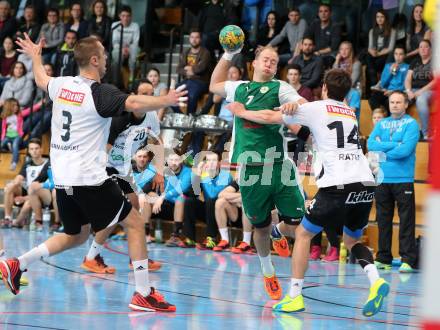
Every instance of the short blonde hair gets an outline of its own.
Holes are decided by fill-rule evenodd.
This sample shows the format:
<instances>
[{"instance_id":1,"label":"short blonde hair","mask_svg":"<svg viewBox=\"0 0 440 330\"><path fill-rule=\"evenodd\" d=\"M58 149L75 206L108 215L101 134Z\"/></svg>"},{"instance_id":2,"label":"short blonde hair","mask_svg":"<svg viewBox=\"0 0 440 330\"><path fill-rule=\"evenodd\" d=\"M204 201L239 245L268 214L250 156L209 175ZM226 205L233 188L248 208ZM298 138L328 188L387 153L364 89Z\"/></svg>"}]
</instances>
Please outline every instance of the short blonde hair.
<instances>
[{"instance_id":1,"label":"short blonde hair","mask_svg":"<svg viewBox=\"0 0 440 330\"><path fill-rule=\"evenodd\" d=\"M259 49L255 52L255 59L257 59L263 51L268 50L269 50L277 54L278 56L278 51L273 47L269 45L267 46L265 46Z\"/></svg>"},{"instance_id":2,"label":"short blonde hair","mask_svg":"<svg viewBox=\"0 0 440 330\"><path fill-rule=\"evenodd\" d=\"M387 115L387 114L386 110L382 107L377 107L379 108L375 108L372 112L372 116L376 114L382 114L385 118Z\"/></svg>"}]
</instances>

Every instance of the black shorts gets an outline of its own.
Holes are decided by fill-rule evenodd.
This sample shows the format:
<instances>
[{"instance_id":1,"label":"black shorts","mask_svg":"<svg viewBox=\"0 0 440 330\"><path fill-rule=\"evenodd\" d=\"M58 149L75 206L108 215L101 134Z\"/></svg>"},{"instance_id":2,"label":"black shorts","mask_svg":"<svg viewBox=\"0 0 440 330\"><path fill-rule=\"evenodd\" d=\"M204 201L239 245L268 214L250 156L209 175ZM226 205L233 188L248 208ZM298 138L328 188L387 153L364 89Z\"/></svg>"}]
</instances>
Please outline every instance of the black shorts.
<instances>
[{"instance_id":1,"label":"black shorts","mask_svg":"<svg viewBox=\"0 0 440 330\"><path fill-rule=\"evenodd\" d=\"M175 204L167 200L164 200L161 207L161 211L157 214L152 214L152 218L157 218L165 220L174 220L174 206Z\"/></svg>"},{"instance_id":2,"label":"black shorts","mask_svg":"<svg viewBox=\"0 0 440 330\"><path fill-rule=\"evenodd\" d=\"M123 177L119 175L117 170L113 168L107 166L106 171L107 169L107 174L116 182L121 189L125 196L131 193L135 193L135 184L134 179L132 175L130 175Z\"/></svg>"},{"instance_id":3,"label":"black shorts","mask_svg":"<svg viewBox=\"0 0 440 330\"><path fill-rule=\"evenodd\" d=\"M368 224L370 211L374 197L375 187L366 185L361 183L344 184L343 189L339 189L335 186L320 188L309 206L301 223L306 230L316 234L322 231L323 228L343 228L344 233L354 238L360 238L364 229Z\"/></svg>"},{"instance_id":4,"label":"black shorts","mask_svg":"<svg viewBox=\"0 0 440 330\"><path fill-rule=\"evenodd\" d=\"M75 235L80 233L82 225L91 224L92 229L96 232L122 221L127 217L132 207L131 203L124 197L120 188L112 179L108 179L100 185L96 186L79 186L64 188L56 188L56 196L61 220L64 226L64 232L69 235Z\"/></svg>"}]
</instances>

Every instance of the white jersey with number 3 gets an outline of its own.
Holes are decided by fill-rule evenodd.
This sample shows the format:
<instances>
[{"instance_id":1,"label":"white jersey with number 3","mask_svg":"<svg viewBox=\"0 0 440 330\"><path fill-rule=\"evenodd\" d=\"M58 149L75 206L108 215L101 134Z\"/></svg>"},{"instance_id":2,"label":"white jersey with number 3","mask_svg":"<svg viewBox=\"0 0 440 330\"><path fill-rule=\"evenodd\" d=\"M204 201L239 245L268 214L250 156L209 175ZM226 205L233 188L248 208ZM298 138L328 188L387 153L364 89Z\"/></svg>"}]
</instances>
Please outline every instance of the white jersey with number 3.
<instances>
[{"instance_id":1,"label":"white jersey with number 3","mask_svg":"<svg viewBox=\"0 0 440 330\"><path fill-rule=\"evenodd\" d=\"M106 148L112 116L122 113L127 95L120 92L116 87L77 76L78 77L64 77L52 78L48 85L49 96L53 101L51 128L51 146L50 151L54 183L58 186L86 186L102 184L108 177L106 171L107 155Z\"/></svg>"},{"instance_id":2,"label":"white jersey with number 3","mask_svg":"<svg viewBox=\"0 0 440 330\"><path fill-rule=\"evenodd\" d=\"M354 111L344 103L329 99L302 104L293 116L283 115L284 124L300 124L309 127L313 137L313 143L316 150L319 162L315 162L314 170L316 177L318 187L323 187L334 186L358 182L374 182L374 178L370 169L368 161L364 155L359 143L358 132L358 123Z\"/></svg>"}]
</instances>

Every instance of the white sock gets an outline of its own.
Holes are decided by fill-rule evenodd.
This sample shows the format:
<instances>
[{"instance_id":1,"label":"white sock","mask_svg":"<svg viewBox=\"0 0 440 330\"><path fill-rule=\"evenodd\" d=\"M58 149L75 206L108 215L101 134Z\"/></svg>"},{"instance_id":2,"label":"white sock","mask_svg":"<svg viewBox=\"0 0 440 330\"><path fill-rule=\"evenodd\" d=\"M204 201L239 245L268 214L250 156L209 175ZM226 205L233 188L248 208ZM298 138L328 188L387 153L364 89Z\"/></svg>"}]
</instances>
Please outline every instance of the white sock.
<instances>
[{"instance_id":1,"label":"white sock","mask_svg":"<svg viewBox=\"0 0 440 330\"><path fill-rule=\"evenodd\" d=\"M271 256L269 253L269 255L265 257L259 256L260 261L263 273L264 276L269 277L274 275L275 271L273 265L271 261Z\"/></svg>"},{"instance_id":2,"label":"white sock","mask_svg":"<svg viewBox=\"0 0 440 330\"><path fill-rule=\"evenodd\" d=\"M136 291L142 295L142 296L146 296L149 295L150 291L149 279L148 264L148 259L143 259L145 260L133 261L132 260L135 281Z\"/></svg>"},{"instance_id":3,"label":"white sock","mask_svg":"<svg viewBox=\"0 0 440 330\"><path fill-rule=\"evenodd\" d=\"M280 232L283 236L285 234L282 233L281 226L283 222L279 222L276 226L277 230L278 228L279 234Z\"/></svg>"},{"instance_id":4,"label":"white sock","mask_svg":"<svg viewBox=\"0 0 440 330\"><path fill-rule=\"evenodd\" d=\"M86 259L91 260L95 259L96 256L102 252L103 246L99 244L94 240L93 241L90 248L88 253L86 257Z\"/></svg>"},{"instance_id":5,"label":"white sock","mask_svg":"<svg viewBox=\"0 0 440 330\"><path fill-rule=\"evenodd\" d=\"M294 298L300 295L301 295L302 291L303 283L304 283L304 279L301 279L291 278L291 282L290 286L289 295L291 298Z\"/></svg>"},{"instance_id":6,"label":"white sock","mask_svg":"<svg viewBox=\"0 0 440 330\"><path fill-rule=\"evenodd\" d=\"M49 256L49 252L46 245L43 243L38 246L27 252L18 258L18 259L20 263L20 270L23 270L22 271L26 270L27 266L36 261L44 257L48 257Z\"/></svg>"},{"instance_id":7,"label":"white sock","mask_svg":"<svg viewBox=\"0 0 440 330\"><path fill-rule=\"evenodd\" d=\"M229 235L228 228L219 228L219 231L221 235L221 239L226 241L229 242Z\"/></svg>"},{"instance_id":8,"label":"white sock","mask_svg":"<svg viewBox=\"0 0 440 330\"><path fill-rule=\"evenodd\" d=\"M244 242L250 245L251 243L252 232L243 232L243 242Z\"/></svg>"},{"instance_id":9,"label":"white sock","mask_svg":"<svg viewBox=\"0 0 440 330\"><path fill-rule=\"evenodd\" d=\"M370 285L372 285L380 278L376 265L372 264L369 264L363 268L364 271L367 275L370 282Z\"/></svg>"}]
</instances>

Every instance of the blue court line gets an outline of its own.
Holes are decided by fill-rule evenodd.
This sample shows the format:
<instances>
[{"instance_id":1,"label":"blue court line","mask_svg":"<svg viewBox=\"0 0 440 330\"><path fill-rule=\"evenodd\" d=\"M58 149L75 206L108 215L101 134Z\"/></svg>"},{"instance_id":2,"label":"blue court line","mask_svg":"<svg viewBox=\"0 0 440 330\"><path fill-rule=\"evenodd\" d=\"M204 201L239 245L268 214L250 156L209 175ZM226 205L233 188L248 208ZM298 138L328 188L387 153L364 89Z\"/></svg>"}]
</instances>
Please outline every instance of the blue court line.
<instances>
[{"instance_id":1,"label":"blue court line","mask_svg":"<svg viewBox=\"0 0 440 330\"><path fill-rule=\"evenodd\" d=\"M0 322L0 324L16 326L23 327L35 328L42 329L60 330L67 330L69 329L62 328L58 328L42 326L38 326L26 324L15 323L7 322Z\"/></svg>"}]
</instances>

